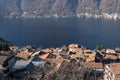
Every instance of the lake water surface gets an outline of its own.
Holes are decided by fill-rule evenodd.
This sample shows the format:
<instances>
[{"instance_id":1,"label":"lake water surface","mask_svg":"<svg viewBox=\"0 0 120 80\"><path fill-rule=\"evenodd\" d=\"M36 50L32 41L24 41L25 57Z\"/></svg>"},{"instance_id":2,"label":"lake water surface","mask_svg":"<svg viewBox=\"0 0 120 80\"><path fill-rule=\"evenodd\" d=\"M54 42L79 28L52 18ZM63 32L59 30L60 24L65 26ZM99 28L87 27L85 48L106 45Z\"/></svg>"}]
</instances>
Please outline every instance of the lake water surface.
<instances>
[{"instance_id":1,"label":"lake water surface","mask_svg":"<svg viewBox=\"0 0 120 80\"><path fill-rule=\"evenodd\" d=\"M40 46L44 48L49 47L58 47L63 45L67 45L71 43L75 43L82 44L85 46L90 48L93 49L98 45L103 45L108 48L114 48L119 46L120 48L120 20L114 21L114 20L96 19L73 18L46 18L42 19L0 19L0 37L2 37L7 40L12 42L14 45L21 46L27 45Z\"/></svg>"}]
</instances>

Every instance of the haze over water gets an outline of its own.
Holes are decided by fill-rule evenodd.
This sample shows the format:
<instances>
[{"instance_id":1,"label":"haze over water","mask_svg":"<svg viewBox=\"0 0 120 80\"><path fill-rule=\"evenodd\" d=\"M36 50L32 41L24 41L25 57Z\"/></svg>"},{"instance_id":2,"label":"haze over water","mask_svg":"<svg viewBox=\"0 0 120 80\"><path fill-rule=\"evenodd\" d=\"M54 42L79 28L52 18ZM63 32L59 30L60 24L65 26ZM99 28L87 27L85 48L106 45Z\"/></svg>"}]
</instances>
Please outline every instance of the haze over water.
<instances>
[{"instance_id":1,"label":"haze over water","mask_svg":"<svg viewBox=\"0 0 120 80\"><path fill-rule=\"evenodd\" d=\"M71 43L76 43L81 44L89 48L93 49L98 45L104 45L106 49L107 48L111 48L120 47L120 22L118 19L117 21L111 20L99 19L95 19L73 18L43 18L41 19L0 19L0 37L2 37L7 40L12 42L14 45L21 46L27 45L38 46L45 48L50 47L58 47L63 45L67 45Z\"/></svg>"}]
</instances>

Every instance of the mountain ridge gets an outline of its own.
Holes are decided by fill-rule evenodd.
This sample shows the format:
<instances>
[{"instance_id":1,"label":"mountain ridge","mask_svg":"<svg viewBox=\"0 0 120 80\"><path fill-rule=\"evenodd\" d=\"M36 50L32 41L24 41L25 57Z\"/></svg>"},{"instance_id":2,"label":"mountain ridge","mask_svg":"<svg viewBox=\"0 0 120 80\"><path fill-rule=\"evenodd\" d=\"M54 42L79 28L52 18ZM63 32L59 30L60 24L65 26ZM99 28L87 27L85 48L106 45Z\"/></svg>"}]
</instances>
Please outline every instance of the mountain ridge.
<instances>
[{"instance_id":1,"label":"mountain ridge","mask_svg":"<svg viewBox=\"0 0 120 80\"><path fill-rule=\"evenodd\" d=\"M70 17L74 16L81 17L96 17L96 18L100 17L116 19L120 19L120 1L118 0L8 0L0 0L0 16L3 17L19 17L28 18L45 17Z\"/></svg>"}]
</instances>

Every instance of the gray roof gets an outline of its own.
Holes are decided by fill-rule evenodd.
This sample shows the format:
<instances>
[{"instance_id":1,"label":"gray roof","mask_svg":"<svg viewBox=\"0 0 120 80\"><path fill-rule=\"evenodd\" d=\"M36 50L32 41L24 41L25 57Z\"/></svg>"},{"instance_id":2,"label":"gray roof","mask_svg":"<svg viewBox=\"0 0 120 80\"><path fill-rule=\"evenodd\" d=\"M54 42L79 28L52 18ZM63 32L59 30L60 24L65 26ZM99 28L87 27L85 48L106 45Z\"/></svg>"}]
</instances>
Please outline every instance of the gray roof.
<instances>
[{"instance_id":1,"label":"gray roof","mask_svg":"<svg viewBox=\"0 0 120 80\"><path fill-rule=\"evenodd\" d=\"M24 61L20 60L22 61L17 61L14 66L13 69L13 71L23 69L29 65L31 61L27 60L29 61Z\"/></svg>"},{"instance_id":2,"label":"gray roof","mask_svg":"<svg viewBox=\"0 0 120 80\"><path fill-rule=\"evenodd\" d=\"M30 59L26 61L22 60L20 60L16 61L16 62L12 70L13 71L24 69L33 69L34 66L37 66L45 63L47 61L41 61L43 60L37 57L31 57Z\"/></svg>"}]
</instances>

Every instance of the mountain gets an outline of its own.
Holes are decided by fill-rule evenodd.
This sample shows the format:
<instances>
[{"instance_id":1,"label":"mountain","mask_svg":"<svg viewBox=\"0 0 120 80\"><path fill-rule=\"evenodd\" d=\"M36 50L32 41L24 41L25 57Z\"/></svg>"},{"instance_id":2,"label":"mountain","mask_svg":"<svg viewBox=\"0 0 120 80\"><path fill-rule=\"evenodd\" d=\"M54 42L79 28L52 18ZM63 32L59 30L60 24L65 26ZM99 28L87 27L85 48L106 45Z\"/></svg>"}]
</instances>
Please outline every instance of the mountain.
<instances>
[{"instance_id":1,"label":"mountain","mask_svg":"<svg viewBox=\"0 0 120 80\"><path fill-rule=\"evenodd\" d=\"M97 17L112 18L116 18L114 19L120 18L120 0L0 0L0 16L3 17L23 17L27 18L42 17L52 17L50 16L59 17L68 17L75 16L79 17L83 16L88 17Z\"/></svg>"}]
</instances>

